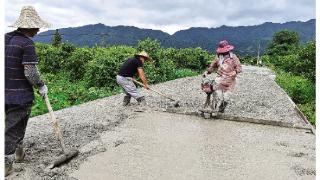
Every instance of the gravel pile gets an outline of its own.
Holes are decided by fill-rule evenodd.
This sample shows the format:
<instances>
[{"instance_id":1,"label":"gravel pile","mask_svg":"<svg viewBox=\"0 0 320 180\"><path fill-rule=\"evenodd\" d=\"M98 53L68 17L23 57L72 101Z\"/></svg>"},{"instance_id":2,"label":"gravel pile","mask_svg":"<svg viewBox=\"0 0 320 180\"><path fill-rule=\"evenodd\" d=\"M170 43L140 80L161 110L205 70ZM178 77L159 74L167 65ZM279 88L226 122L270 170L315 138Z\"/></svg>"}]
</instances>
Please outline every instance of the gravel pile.
<instances>
[{"instance_id":1,"label":"gravel pile","mask_svg":"<svg viewBox=\"0 0 320 180\"><path fill-rule=\"evenodd\" d=\"M141 111L164 111L169 108L172 108L172 102L152 92L141 90L141 93L145 95L148 103L147 107L142 108L135 106L135 100L130 106L125 108L121 105L124 94L117 95L94 101L55 112L57 117L61 122L61 127L67 148L73 148L80 149L91 142L97 140L102 132L114 130L113 128L124 122L128 118L134 118ZM238 78L231 105L227 108L225 114L228 115L285 122L290 122L296 124L304 125L302 120L295 111L293 105L288 97L285 93L274 81L274 74L269 70L264 68L250 67L244 67L244 72ZM84 161L87 157L107 150L108 147L102 145L96 144L83 149L78 157L74 159L68 164L50 171L45 169L53 160L61 154L61 150L55 137L51 125L51 121L48 114L31 118L27 128L25 140L25 146L27 147L26 158L24 162L19 164L15 164L16 172L6 179L70 179L67 175L71 171L78 168L79 164ZM181 107L175 110L186 113L198 112L205 100L205 94L200 90L201 76L178 79L153 86L151 87L162 92L180 101ZM120 142L116 142L110 146L116 146Z\"/></svg>"}]
</instances>

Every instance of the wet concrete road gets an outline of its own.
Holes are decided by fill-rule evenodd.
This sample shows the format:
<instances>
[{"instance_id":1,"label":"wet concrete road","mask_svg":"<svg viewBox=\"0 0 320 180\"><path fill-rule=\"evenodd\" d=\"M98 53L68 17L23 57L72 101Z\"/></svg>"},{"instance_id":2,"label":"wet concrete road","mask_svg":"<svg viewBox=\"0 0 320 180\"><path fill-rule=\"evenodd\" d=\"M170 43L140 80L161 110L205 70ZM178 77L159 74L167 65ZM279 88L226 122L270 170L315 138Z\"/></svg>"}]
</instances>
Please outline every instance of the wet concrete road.
<instances>
[{"instance_id":1,"label":"wet concrete road","mask_svg":"<svg viewBox=\"0 0 320 180\"><path fill-rule=\"evenodd\" d=\"M117 145L110 147L104 152L88 158L80 167L69 176L79 179L87 180L110 179L202 179L269 179L291 180L296 179L315 179L315 136L303 130L245 123L219 120L206 120L198 117L155 112L153 113L141 113L135 118L126 120L124 124L113 131L104 133L98 141L106 144L114 142L121 142Z\"/></svg>"}]
</instances>

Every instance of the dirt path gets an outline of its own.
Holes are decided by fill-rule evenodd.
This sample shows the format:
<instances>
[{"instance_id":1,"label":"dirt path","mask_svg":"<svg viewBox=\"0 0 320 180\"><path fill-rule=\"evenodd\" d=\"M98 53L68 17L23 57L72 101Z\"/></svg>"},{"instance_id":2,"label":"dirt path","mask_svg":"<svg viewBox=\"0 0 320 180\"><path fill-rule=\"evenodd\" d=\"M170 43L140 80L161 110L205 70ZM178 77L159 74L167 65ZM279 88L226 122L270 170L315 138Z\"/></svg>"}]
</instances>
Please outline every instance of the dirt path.
<instances>
[{"instance_id":1,"label":"dirt path","mask_svg":"<svg viewBox=\"0 0 320 180\"><path fill-rule=\"evenodd\" d=\"M113 132L107 132L102 135L100 141L107 144L112 139L122 143L90 158L80 166L80 168L70 175L80 180L119 179L146 179L150 180L169 179L226 179L241 179L245 180L266 179L279 179L283 180L304 179L314 179L315 169L314 170L315 157L313 144L315 139L313 135L308 134L304 131L292 129L219 120L206 120L197 117L164 113L141 113L134 119L129 119Z\"/></svg>"},{"instance_id":2,"label":"dirt path","mask_svg":"<svg viewBox=\"0 0 320 180\"><path fill-rule=\"evenodd\" d=\"M115 130L119 126L124 129L128 122L134 127L139 126L147 131L140 133L147 135L151 133L150 128L157 131L157 124L133 124L134 120L141 115L134 104L126 108L121 106L123 94L113 96L65 109L56 112L56 116L60 119L64 138L68 147L81 149L80 155L68 164L47 172L44 168L62 153L53 134L48 114L30 119L25 139L26 150L26 157L25 162L13 165L17 171L6 179L74 179L70 175L92 156L108 153L113 153L118 148L135 146L140 144L137 138L133 141L125 140L123 134ZM291 101L285 93L273 80L274 76L270 70L256 67L245 67L243 73L239 76L237 85L232 98L232 103L226 110L225 115L229 117L241 117L242 121L252 120L258 123L264 123L276 125L286 124L290 127L307 127L295 110ZM152 87L180 100L181 107L173 110L170 102L155 94L142 90L148 102L145 112L154 113L154 121L161 121L161 115L165 119L169 117L175 123L184 122L185 126L192 126L196 129L189 129L195 135L194 140L201 140L205 134L196 131L197 126L204 128L205 124L214 129L217 124L204 120L202 125L196 113L204 102L205 95L200 89L201 76L173 80ZM248 127L248 130L255 131L277 139L277 133L283 132L284 143L279 142L280 146L272 146L276 152L287 146L286 151L296 153L299 157L284 156L284 160L309 159L309 161L298 160L297 166L288 165L286 171L292 176L292 167L297 174L301 174L304 179L305 174L314 174L315 140L311 134L306 134L307 130L300 130L291 128L284 130L278 126L272 127L267 131L263 129L255 130L259 125L245 123L229 122L218 123L225 131L225 137L229 137L236 128L232 131L228 132L224 126L241 126ZM190 159L176 159L187 164L191 162L197 161L197 154L192 154L196 144L186 144L190 152L186 150L185 155L190 153ZM305 149L301 148L296 152L294 147L305 144L290 140L295 138L301 140L306 137L308 142ZM207 140L201 141L198 148L213 145L206 134ZM215 172L213 160L216 156L207 156L208 162ZM187 137L192 138L187 132L188 128L184 129L176 129ZM229 144L225 148L229 146L250 146L250 141L243 141L249 144ZM170 131L170 137L182 137ZM176 113L194 115L187 118ZM184 139L176 145L184 146ZM163 142L165 147L158 147L159 151L169 145ZM170 152L173 148L169 147L167 154L178 152ZM233 152L225 151L224 157ZM262 144L258 150L258 152L264 150ZM264 136L260 136L260 140L264 143ZM163 115L164 111L174 113ZM146 149L146 152L152 153L152 149ZM292 142L292 145L287 145L285 141ZM105 133L111 133L111 136L104 136ZM146 167L142 160L141 167ZM141 118L139 122L147 122ZM147 137L141 137L141 142ZM303 151L307 149L307 156ZM211 138L216 139L213 133ZM224 144L215 144L219 147ZM241 134L245 136L245 130ZM168 125L164 124L164 128Z\"/></svg>"}]
</instances>

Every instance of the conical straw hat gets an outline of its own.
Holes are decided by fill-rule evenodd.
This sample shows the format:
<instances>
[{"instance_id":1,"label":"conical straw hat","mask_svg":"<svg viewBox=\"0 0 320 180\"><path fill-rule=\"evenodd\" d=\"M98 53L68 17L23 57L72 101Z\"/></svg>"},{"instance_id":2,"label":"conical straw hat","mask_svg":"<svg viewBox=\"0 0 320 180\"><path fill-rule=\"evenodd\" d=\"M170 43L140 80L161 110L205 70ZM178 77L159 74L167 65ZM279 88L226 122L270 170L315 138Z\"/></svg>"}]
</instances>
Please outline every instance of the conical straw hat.
<instances>
[{"instance_id":1,"label":"conical straw hat","mask_svg":"<svg viewBox=\"0 0 320 180\"><path fill-rule=\"evenodd\" d=\"M31 6L23 6L18 20L12 25L8 27L25 28L47 28L51 26L48 22L43 21L38 15L38 14L35 9Z\"/></svg>"}]
</instances>

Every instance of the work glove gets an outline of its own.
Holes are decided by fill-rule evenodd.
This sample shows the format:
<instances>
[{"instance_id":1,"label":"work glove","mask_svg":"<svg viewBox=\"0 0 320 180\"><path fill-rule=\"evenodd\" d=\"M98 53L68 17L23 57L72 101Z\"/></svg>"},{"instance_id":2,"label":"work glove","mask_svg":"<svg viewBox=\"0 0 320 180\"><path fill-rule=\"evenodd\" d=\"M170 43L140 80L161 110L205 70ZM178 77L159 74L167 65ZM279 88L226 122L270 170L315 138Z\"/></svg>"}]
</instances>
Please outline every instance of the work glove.
<instances>
[{"instance_id":1,"label":"work glove","mask_svg":"<svg viewBox=\"0 0 320 180\"><path fill-rule=\"evenodd\" d=\"M39 92L41 96L41 97L45 98L46 94L47 96L48 90L48 89L46 85L43 85L43 86L39 88Z\"/></svg>"}]
</instances>

